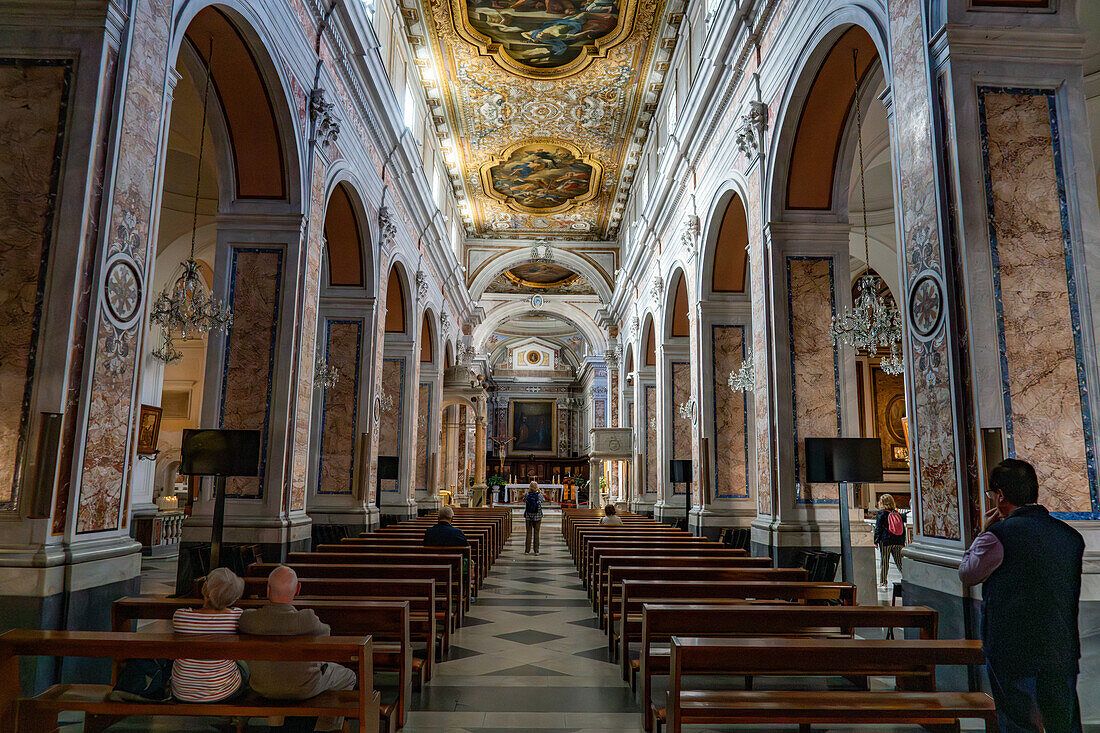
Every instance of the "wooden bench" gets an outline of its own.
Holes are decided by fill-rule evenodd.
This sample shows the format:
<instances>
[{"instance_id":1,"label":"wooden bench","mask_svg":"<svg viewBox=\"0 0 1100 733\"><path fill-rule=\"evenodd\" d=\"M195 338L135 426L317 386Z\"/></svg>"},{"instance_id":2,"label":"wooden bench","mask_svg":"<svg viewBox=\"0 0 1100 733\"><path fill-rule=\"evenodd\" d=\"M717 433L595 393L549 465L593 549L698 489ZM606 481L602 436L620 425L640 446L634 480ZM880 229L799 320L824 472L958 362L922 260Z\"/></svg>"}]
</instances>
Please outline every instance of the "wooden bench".
<instances>
[{"instance_id":1,"label":"wooden bench","mask_svg":"<svg viewBox=\"0 0 1100 733\"><path fill-rule=\"evenodd\" d=\"M378 733L380 720L380 694L373 689L373 654L371 637L309 636L272 637L218 634L195 635L119 632L48 631L15 629L0 636L0 730L22 733L45 733L57 729L57 716L63 712L84 712L86 730L99 729L125 716L140 716L344 717L358 719L361 731ZM172 700L165 702L117 702L109 699L112 686L103 684L56 684L34 697L20 696L19 658L32 656L109 658L118 661L128 659L177 659L182 658L341 663L355 670L359 681L358 691L329 691L304 701L272 701L248 691L226 702L195 703Z\"/></svg>"},{"instance_id":2,"label":"wooden bench","mask_svg":"<svg viewBox=\"0 0 1100 733\"><path fill-rule=\"evenodd\" d=\"M613 569L629 567L676 568L696 567L702 568L755 569L773 569L770 558L764 557L733 556L708 554L702 555L667 555L663 550L658 552L630 555L609 555L602 558L596 572L596 578L592 584L592 592L593 610L598 612L607 607L612 594L618 590L618 582L612 587L610 580L610 574Z\"/></svg>"},{"instance_id":3,"label":"wooden bench","mask_svg":"<svg viewBox=\"0 0 1100 733\"><path fill-rule=\"evenodd\" d=\"M675 535L667 537L648 535L637 535L625 541L619 538L610 538L599 535L584 538L581 554L582 558L580 566L583 571L582 577L587 587L589 580L588 576L597 557L611 550L626 550L635 549L641 551L663 548L675 549L680 548L705 548L730 549L705 539L682 535Z\"/></svg>"},{"instance_id":4,"label":"wooden bench","mask_svg":"<svg viewBox=\"0 0 1100 733\"><path fill-rule=\"evenodd\" d=\"M611 543L617 546L625 547L635 543L646 542L683 542L695 544L715 544L686 532L677 530L637 529L620 528L610 531L605 527L580 530L572 553L578 572L582 572L588 563L588 545L594 543Z\"/></svg>"},{"instance_id":5,"label":"wooden bench","mask_svg":"<svg viewBox=\"0 0 1100 733\"><path fill-rule=\"evenodd\" d=\"M361 533L357 539L366 540L372 540L377 544L400 544L427 550L437 549L432 546L425 546L423 542L423 534L427 529L427 527L391 528L370 533ZM489 541L485 533L477 534L471 532L467 537L472 558L476 559L475 566L478 570L477 581L479 587L492 564L493 556L488 547Z\"/></svg>"},{"instance_id":6,"label":"wooden bench","mask_svg":"<svg viewBox=\"0 0 1100 733\"><path fill-rule=\"evenodd\" d=\"M668 645L674 635L712 637L735 636L839 636L851 638L857 628L885 627L916 629L923 640L937 638L937 612L925 607L861 606L821 606L733 604L656 604L644 603L641 632L636 640L640 645L638 658L631 657L631 635L623 636L621 644L623 679L630 681L635 690L641 678L641 699L645 730L652 730L654 710L664 706L664 700L653 700L653 676L668 674L670 653Z\"/></svg>"},{"instance_id":7,"label":"wooden bench","mask_svg":"<svg viewBox=\"0 0 1100 733\"><path fill-rule=\"evenodd\" d=\"M584 538L591 535L611 536L620 535L624 537L637 534L649 535L695 537L692 533L680 529L663 525L635 524L611 529L597 522L590 524L579 524L571 528L567 543L570 553L577 559L577 554L583 545Z\"/></svg>"},{"instance_id":8,"label":"wooden bench","mask_svg":"<svg viewBox=\"0 0 1100 733\"><path fill-rule=\"evenodd\" d=\"M714 543L707 544L686 544L668 545L640 548L629 546L596 548L590 553L589 564L585 578L586 586L593 597L598 591L599 581L606 572L606 568L615 558L652 556L701 558L705 557L722 558L741 558L758 567L772 567L773 561L768 557L750 558L744 550L725 548Z\"/></svg>"},{"instance_id":9,"label":"wooden bench","mask_svg":"<svg viewBox=\"0 0 1100 733\"><path fill-rule=\"evenodd\" d=\"M338 636L351 636L367 634L371 636L375 671L396 672L399 678L393 703L380 702L380 714L384 722L396 717L396 727L404 727L414 687L419 690L423 683L425 660L414 657L410 627L410 605L408 601L306 601L295 603L295 607L312 609L322 623L329 625L331 634ZM112 604L112 630L124 632L134 631L135 622L143 620L169 621L177 609L196 607L195 599L146 596L121 598ZM267 601L242 600L233 605L242 609L261 608ZM384 688L376 686L382 693Z\"/></svg>"},{"instance_id":10,"label":"wooden bench","mask_svg":"<svg viewBox=\"0 0 1100 733\"><path fill-rule=\"evenodd\" d=\"M809 580L807 571L797 568L710 567L612 566L609 570L608 578L603 597L606 601L600 611L600 626L607 632L609 659L616 660L620 635L611 620L621 618L619 603L621 595L620 589L623 582L645 580L653 581L662 580L671 582L698 581L716 582L747 581L801 582Z\"/></svg>"},{"instance_id":11,"label":"wooden bench","mask_svg":"<svg viewBox=\"0 0 1100 733\"><path fill-rule=\"evenodd\" d=\"M398 542L382 542L368 538L346 538L338 544L320 544L315 550L320 553L333 552L341 553L356 552L380 556L385 559L395 556L413 558L417 556L446 556L464 558L469 569L468 573L462 571L462 562L457 563L455 577L465 577L462 583L464 603L468 609L471 597L476 591L479 574L478 565L473 558L472 549L468 547L446 548L438 547L426 548L421 545L414 545ZM416 559L408 559L404 562L417 564Z\"/></svg>"},{"instance_id":12,"label":"wooden bench","mask_svg":"<svg viewBox=\"0 0 1100 733\"><path fill-rule=\"evenodd\" d=\"M459 588L452 581L451 567L443 564L401 565L396 566L383 564L316 563L288 562L287 566L291 567L301 580L309 578L325 579L334 578L407 580L433 580L436 584L436 600L442 605L446 604L449 611L448 620L452 625L450 629L453 634L461 624L459 620L463 614ZM277 564L256 563L246 568L247 577L267 578Z\"/></svg>"},{"instance_id":13,"label":"wooden bench","mask_svg":"<svg viewBox=\"0 0 1100 733\"><path fill-rule=\"evenodd\" d=\"M842 724L862 723L889 724L910 724L958 729L960 718L983 718L988 730L996 730L996 714L992 699L984 693L935 692L935 667L939 665L975 665L984 663L980 642L964 640L882 640L795 638L704 638L673 636L671 642L670 677L665 710L658 710L658 723L667 717L670 733L680 733L683 725L798 724L805 730L813 723ZM698 675L771 676L894 676L906 689L875 692L840 690L783 690L769 691L693 689L685 686L685 677Z\"/></svg>"},{"instance_id":14,"label":"wooden bench","mask_svg":"<svg viewBox=\"0 0 1100 733\"><path fill-rule=\"evenodd\" d=\"M434 659L441 661L449 646L450 637L448 613L445 608L441 608L435 592L435 582L430 580L348 579L329 579L308 578L299 580L302 588L294 603L310 600L409 600L413 614L427 614L431 608L430 628L427 620L422 624L412 623L414 636L420 631L429 631L433 641ZM244 599L266 599L266 579L245 577Z\"/></svg>"}]
</instances>

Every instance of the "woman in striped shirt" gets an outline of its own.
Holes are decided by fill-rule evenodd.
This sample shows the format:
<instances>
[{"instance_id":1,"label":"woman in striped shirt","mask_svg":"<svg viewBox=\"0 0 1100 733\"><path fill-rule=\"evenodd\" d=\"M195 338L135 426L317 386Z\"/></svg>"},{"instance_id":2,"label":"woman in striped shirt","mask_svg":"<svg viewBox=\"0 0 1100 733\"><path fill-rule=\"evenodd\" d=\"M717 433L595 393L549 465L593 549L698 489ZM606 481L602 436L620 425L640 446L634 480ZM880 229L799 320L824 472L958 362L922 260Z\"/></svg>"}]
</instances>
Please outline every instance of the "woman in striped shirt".
<instances>
[{"instance_id":1,"label":"woman in striped shirt","mask_svg":"<svg viewBox=\"0 0 1100 733\"><path fill-rule=\"evenodd\" d=\"M210 572L202 588L203 606L197 609L178 609L172 619L174 631L183 634L233 634L238 632L238 621L243 609L231 607L243 594L244 581L227 568L218 568ZM237 694L246 685L248 672L243 663L227 660L178 659L173 664L171 687L175 699L191 702L213 702L225 700Z\"/></svg>"}]
</instances>

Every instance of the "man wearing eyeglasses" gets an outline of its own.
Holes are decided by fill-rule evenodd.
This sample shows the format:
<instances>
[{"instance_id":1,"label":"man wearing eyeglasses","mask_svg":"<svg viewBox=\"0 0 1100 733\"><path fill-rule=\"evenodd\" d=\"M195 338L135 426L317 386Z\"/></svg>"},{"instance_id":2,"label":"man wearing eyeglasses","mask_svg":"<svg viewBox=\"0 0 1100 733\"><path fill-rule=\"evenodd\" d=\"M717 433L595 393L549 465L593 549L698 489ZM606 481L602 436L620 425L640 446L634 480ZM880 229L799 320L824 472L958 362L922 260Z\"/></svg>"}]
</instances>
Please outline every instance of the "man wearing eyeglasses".
<instances>
[{"instance_id":1,"label":"man wearing eyeglasses","mask_svg":"<svg viewBox=\"0 0 1100 733\"><path fill-rule=\"evenodd\" d=\"M987 498L996 507L987 513L985 528L965 553L958 572L964 585L983 585L981 634L990 683L1002 733L1028 732L1076 733L1082 730L1076 687L1080 654L1078 615L1084 541L1079 532L1051 515L1038 501L1038 483L1034 468L1023 460L1007 459L991 470Z\"/></svg>"}]
</instances>

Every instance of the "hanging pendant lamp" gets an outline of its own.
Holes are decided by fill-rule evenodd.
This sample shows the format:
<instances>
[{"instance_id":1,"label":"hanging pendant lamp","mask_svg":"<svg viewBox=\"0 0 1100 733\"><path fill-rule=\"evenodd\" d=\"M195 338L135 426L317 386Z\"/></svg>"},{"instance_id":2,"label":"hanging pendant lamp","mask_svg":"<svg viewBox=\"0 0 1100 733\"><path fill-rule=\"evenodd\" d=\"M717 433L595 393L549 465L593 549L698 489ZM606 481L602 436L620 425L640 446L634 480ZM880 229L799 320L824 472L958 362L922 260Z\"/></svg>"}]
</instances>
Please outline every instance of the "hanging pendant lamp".
<instances>
[{"instance_id":1,"label":"hanging pendant lamp","mask_svg":"<svg viewBox=\"0 0 1100 733\"><path fill-rule=\"evenodd\" d=\"M852 308L844 310L832 319L831 334L835 345L843 343L869 356L875 356L881 348L889 349L889 354L881 359L880 367L885 374L896 375L903 373L904 367L901 353L902 325L900 312L893 304L889 303L877 287L878 278L871 270L869 252L869 237L862 132L861 100L859 86L858 61L858 51L853 50L853 68L855 83L856 120L865 258L867 269L857 282L857 294Z\"/></svg>"},{"instance_id":2,"label":"hanging pendant lamp","mask_svg":"<svg viewBox=\"0 0 1100 733\"><path fill-rule=\"evenodd\" d=\"M203 338L213 331L225 331L232 323L232 313L221 301L213 297L202 278L199 265L195 257L196 235L207 117L213 58L213 44L211 39L203 96L202 120L192 216L192 228L189 258L181 264L183 272L171 287L165 287L152 306L151 321L162 328L163 344L152 352L153 356L166 363L173 363L182 358L183 353L175 347L174 339Z\"/></svg>"}]
</instances>

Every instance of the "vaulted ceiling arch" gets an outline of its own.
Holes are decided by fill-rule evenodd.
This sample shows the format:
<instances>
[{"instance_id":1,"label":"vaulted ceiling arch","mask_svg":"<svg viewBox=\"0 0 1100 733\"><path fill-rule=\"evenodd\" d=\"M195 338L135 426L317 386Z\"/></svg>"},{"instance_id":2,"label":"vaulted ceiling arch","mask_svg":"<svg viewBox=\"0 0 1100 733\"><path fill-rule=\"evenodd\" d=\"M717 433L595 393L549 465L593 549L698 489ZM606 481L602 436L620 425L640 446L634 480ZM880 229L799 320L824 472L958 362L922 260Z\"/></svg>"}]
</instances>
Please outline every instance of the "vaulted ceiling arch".
<instances>
[{"instance_id":1,"label":"vaulted ceiling arch","mask_svg":"<svg viewBox=\"0 0 1100 733\"><path fill-rule=\"evenodd\" d=\"M519 248L501 254L480 267L470 285L470 293L472 300L480 299L488 287L498 276L515 267L534 262L529 248ZM596 292L602 302L606 303L611 301L613 283L594 265L584 258L568 250L555 249L553 254L555 263L574 271L586 279Z\"/></svg>"},{"instance_id":2,"label":"vaulted ceiling arch","mask_svg":"<svg viewBox=\"0 0 1100 733\"><path fill-rule=\"evenodd\" d=\"M499 304L487 313L485 319L473 330L472 343L478 353L484 353L490 336L508 321L534 313L538 315L561 320L573 327L583 335L592 353L603 353L607 347L607 339L588 313L574 305L559 301L548 301L542 310L533 311L530 304L522 300L513 300Z\"/></svg>"}]
</instances>

